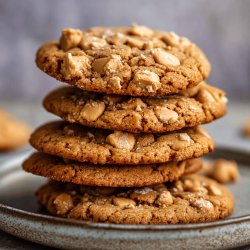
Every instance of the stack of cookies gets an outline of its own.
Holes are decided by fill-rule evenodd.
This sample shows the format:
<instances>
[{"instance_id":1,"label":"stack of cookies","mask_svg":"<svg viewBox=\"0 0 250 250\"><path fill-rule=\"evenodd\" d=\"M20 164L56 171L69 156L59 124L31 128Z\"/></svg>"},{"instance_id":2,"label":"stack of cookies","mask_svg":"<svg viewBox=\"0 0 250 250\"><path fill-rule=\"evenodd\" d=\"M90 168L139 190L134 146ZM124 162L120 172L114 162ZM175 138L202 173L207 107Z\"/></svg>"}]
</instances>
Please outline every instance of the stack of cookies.
<instances>
[{"instance_id":1,"label":"stack of cookies","mask_svg":"<svg viewBox=\"0 0 250 250\"><path fill-rule=\"evenodd\" d=\"M63 29L60 40L43 45L37 52L36 63L41 70L60 81L65 82L71 85L57 89L46 97L43 104L46 110L64 119L41 126L33 133L30 140L31 145L39 151L24 162L23 168L28 172L49 178L49 183L39 189L36 194L38 203L50 213L57 216L91 221L130 224L161 224L194 223L220 219L230 215L233 209L233 197L225 187L210 179L193 174L201 168L202 164L200 157L214 150L214 141L199 124L208 123L226 114L226 100L224 92L203 82L210 72L209 62L201 50L186 38L178 36L174 33L167 33L153 30L143 26L134 25L129 28L92 28L87 30Z\"/></svg>"}]
</instances>

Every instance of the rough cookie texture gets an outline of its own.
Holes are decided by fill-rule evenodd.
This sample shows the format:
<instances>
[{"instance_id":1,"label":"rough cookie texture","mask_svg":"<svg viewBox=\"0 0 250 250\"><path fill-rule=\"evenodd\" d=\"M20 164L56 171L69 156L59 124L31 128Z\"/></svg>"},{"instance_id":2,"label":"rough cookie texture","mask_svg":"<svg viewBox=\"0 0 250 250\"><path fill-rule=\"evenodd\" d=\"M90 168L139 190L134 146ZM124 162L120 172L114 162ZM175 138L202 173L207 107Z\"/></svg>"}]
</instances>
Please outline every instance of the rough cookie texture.
<instances>
[{"instance_id":1,"label":"rough cookie texture","mask_svg":"<svg viewBox=\"0 0 250 250\"><path fill-rule=\"evenodd\" d=\"M43 104L47 111L59 116L64 120L74 123L78 123L86 126L134 132L158 133L177 130L186 127L191 127L212 121L222 116L226 113L226 101L224 92L205 83L202 83L193 89L179 94L160 98L152 97L142 97L140 98L124 96L111 95L87 92L81 90L73 87L66 87L57 89L48 95L44 100Z\"/></svg>"},{"instance_id":2,"label":"rough cookie texture","mask_svg":"<svg viewBox=\"0 0 250 250\"><path fill-rule=\"evenodd\" d=\"M64 29L59 42L51 42L44 45L37 51L36 62L38 67L44 72L60 81L65 82L77 87L88 91L101 92L112 94L128 95L135 96L150 96L163 95L177 93L188 88L195 86L207 77L210 72L210 65L206 57L200 49L186 38L180 37L172 32L168 33L152 30L146 27L135 25L129 28L105 28L97 27L86 30L68 29Z\"/></svg>"},{"instance_id":3,"label":"rough cookie texture","mask_svg":"<svg viewBox=\"0 0 250 250\"><path fill-rule=\"evenodd\" d=\"M30 135L30 128L25 124L24 123L17 120L4 111L0 109L0 151L4 151L11 150L15 149L24 145L27 143Z\"/></svg>"},{"instance_id":4,"label":"rough cookie texture","mask_svg":"<svg viewBox=\"0 0 250 250\"><path fill-rule=\"evenodd\" d=\"M175 132L159 134L134 134L125 132L97 129L90 128L75 124L60 121L54 122L44 125L36 130L31 136L30 142L33 147L42 152L82 162L89 162L97 164L140 164L163 163L170 161L179 161L191 158L199 157L214 150L214 143L211 137L207 135L203 128L197 127L180 130Z\"/></svg>"},{"instance_id":5,"label":"rough cookie texture","mask_svg":"<svg viewBox=\"0 0 250 250\"><path fill-rule=\"evenodd\" d=\"M110 188L81 186L81 185L52 182L40 188L36 194L38 202L41 205L50 213L57 216L80 220L121 224L167 224L190 223L206 222L225 218L231 214L233 210L233 195L223 186L214 181L204 177L191 176L181 178L179 181L142 188Z\"/></svg>"},{"instance_id":6,"label":"rough cookie texture","mask_svg":"<svg viewBox=\"0 0 250 250\"><path fill-rule=\"evenodd\" d=\"M23 165L23 169L28 172L46 177L53 180L66 182L70 182L83 185L95 186L118 187L139 187L157 184L169 181L177 180L182 175L196 172L201 169L202 165L200 159L195 159L179 162L172 162L160 164L146 165L94 165L90 163L81 163L73 161L65 160L61 158L41 153L35 153L25 161Z\"/></svg>"}]
</instances>

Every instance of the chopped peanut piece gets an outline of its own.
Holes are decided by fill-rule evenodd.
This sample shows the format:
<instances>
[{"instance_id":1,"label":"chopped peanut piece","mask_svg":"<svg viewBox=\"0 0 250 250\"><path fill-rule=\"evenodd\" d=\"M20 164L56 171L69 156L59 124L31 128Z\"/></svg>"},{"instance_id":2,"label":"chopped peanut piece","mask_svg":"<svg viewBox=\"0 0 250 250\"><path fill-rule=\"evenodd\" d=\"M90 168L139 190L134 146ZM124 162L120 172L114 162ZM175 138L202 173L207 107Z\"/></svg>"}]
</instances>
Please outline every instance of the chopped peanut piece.
<instances>
[{"instance_id":1,"label":"chopped peanut piece","mask_svg":"<svg viewBox=\"0 0 250 250\"><path fill-rule=\"evenodd\" d=\"M106 139L107 142L111 145L117 148L121 149L132 150L135 144L135 138L133 134L119 131L115 131L115 132L109 135Z\"/></svg>"},{"instance_id":2,"label":"chopped peanut piece","mask_svg":"<svg viewBox=\"0 0 250 250\"><path fill-rule=\"evenodd\" d=\"M60 40L60 45L64 51L67 51L73 48L77 47L80 42L82 38L82 31L77 29L64 29L63 31L62 29L62 34Z\"/></svg>"},{"instance_id":3,"label":"chopped peanut piece","mask_svg":"<svg viewBox=\"0 0 250 250\"><path fill-rule=\"evenodd\" d=\"M103 113L105 110L105 106L104 102L96 101L91 101L87 103L86 103L81 112L81 117L87 120L88 121L94 121L98 119Z\"/></svg>"},{"instance_id":4,"label":"chopped peanut piece","mask_svg":"<svg viewBox=\"0 0 250 250\"><path fill-rule=\"evenodd\" d=\"M167 66L179 66L180 64L180 62L178 58L170 53L161 48L156 48L152 50L153 55L157 63Z\"/></svg>"}]
</instances>

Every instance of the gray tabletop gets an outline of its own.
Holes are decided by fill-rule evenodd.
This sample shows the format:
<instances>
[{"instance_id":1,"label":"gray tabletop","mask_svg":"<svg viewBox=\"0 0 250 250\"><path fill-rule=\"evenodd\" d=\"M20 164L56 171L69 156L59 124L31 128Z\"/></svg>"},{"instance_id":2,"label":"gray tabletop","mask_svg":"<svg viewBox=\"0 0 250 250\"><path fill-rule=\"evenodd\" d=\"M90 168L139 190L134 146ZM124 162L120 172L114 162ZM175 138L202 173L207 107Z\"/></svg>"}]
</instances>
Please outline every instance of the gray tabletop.
<instances>
[{"instance_id":1,"label":"gray tabletop","mask_svg":"<svg viewBox=\"0 0 250 250\"><path fill-rule=\"evenodd\" d=\"M243 137L241 133L241 130L245 122L250 119L250 102L229 102L229 110L227 116L213 123L206 126L210 133L214 138L218 146L228 147L243 150L250 153L250 140ZM39 103L22 102L11 100L0 100L0 107L4 108L12 113L16 116L22 119L34 127L47 121L52 119L56 119L56 117L49 114L44 111ZM27 250L36 249L38 250L47 249L49 248L40 245L22 240L8 234L4 232L0 231L0 249L16 249L21 250L23 249ZM0 161L7 159L12 155L8 153L6 154L0 154ZM250 249L250 245L242 248L240 249Z\"/></svg>"}]
</instances>

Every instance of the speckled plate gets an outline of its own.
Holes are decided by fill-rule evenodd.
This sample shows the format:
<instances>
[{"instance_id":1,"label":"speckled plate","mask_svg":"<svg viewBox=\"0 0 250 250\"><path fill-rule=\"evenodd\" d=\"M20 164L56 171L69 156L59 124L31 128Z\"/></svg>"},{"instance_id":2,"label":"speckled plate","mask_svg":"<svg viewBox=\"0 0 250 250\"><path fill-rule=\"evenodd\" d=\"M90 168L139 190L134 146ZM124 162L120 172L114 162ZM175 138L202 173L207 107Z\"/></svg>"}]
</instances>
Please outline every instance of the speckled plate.
<instances>
[{"instance_id":1,"label":"speckled plate","mask_svg":"<svg viewBox=\"0 0 250 250\"><path fill-rule=\"evenodd\" d=\"M24 239L49 246L67 249L178 249L217 249L237 247L250 244L250 158L249 154L226 149L220 149L209 156L215 158L222 157L228 159L235 159L240 164L241 179L236 183L228 186L236 197L236 203L235 210L232 216L224 220L210 223L205 223L185 225L158 225L152 226L120 225L86 222L81 222L74 220L62 219L46 215L41 213L38 206L35 201L34 192L41 184L45 182L44 178L33 176L22 171L20 166L22 161L30 154L30 151L14 156L10 159L0 163L0 229Z\"/></svg>"}]
</instances>

